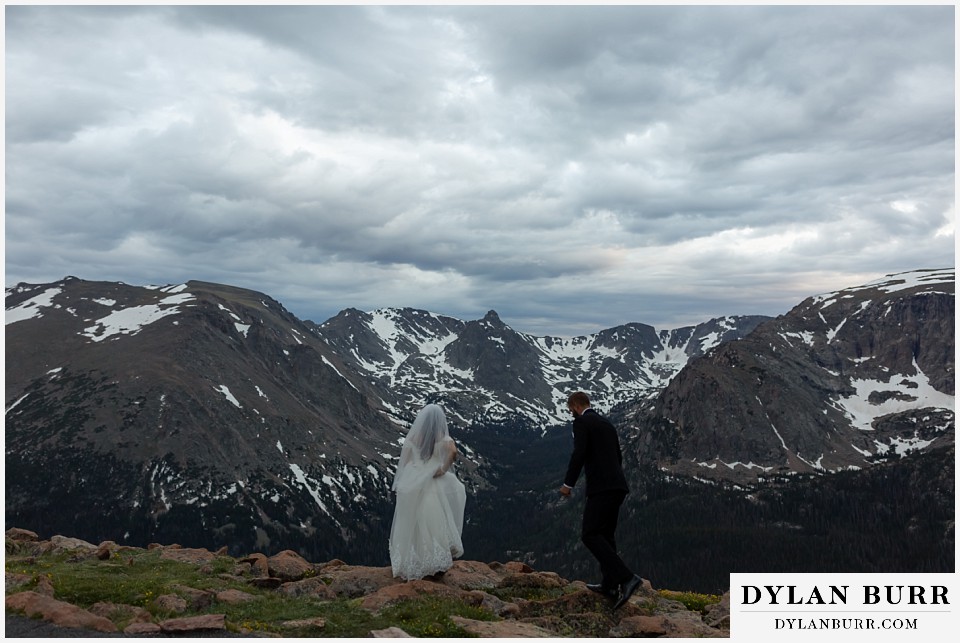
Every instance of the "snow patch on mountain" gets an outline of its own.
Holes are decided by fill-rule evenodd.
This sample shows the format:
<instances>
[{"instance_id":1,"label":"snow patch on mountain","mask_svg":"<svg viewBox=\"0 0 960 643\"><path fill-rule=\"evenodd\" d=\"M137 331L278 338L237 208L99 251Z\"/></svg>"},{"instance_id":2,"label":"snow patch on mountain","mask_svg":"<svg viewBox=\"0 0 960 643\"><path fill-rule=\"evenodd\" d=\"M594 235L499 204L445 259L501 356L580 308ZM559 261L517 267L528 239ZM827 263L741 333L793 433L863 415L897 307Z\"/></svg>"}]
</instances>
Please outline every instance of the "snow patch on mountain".
<instances>
[{"instance_id":1,"label":"snow patch on mountain","mask_svg":"<svg viewBox=\"0 0 960 643\"><path fill-rule=\"evenodd\" d=\"M5 325L27 320L42 317L42 309L54 306L53 301L54 297L61 293L62 289L58 287L53 287L47 289L18 305L5 310Z\"/></svg>"},{"instance_id":2,"label":"snow patch on mountain","mask_svg":"<svg viewBox=\"0 0 960 643\"><path fill-rule=\"evenodd\" d=\"M188 293L170 295L155 304L135 306L113 311L107 316L95 321L92 326L85 328L81 335L89 338L95 342L99 342L118 335L133 335L141 331L144 327L165 317L182 313L180 306L194 300L194 296Z\"/></svg>"},{"instance_id":3,"label":"snow patch on mountain","mask_svg":"<svg viewBox=\"0 0 960 643\"><path fill-rule=\"evenodd\" d=\"M955 397L936 390L914 360L913 365L916 372L912 375L899 374L887 380L851 379L850 383L857 390L854 395L836 400L834 405L846 414L854 427L866 431L872 430L874 421L880 417L894 413L923 408L938 408L954 411Z\"/></svg>"},{"instance_id":4,"label":"snow patch on mountain","mask_svg":"<svg viewBox=\"0 0 960 643\"><path fill-rule=\"evenodd\" d=\"M236 397L232 394L229 388L225 385L222 384L218 387L214 387L214 389L224 395L226 399L238 408L243 408L239 402Z\"/></svg>"}]
</instances>

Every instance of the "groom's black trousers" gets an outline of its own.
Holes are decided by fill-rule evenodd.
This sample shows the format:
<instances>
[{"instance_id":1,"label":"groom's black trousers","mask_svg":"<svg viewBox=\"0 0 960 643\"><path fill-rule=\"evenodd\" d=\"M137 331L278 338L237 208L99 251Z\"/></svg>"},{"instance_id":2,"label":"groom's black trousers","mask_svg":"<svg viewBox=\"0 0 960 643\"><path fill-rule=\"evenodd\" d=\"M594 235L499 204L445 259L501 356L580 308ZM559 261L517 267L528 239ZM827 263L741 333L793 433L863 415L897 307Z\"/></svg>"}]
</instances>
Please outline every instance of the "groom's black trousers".
<instances>
[{"instance_id":1,"label":"groom's black trousers","mask_svg":"<svg viewBox=\"0 0 960 643\"><path fill-rule=\"evenodd\" d=\"M620 491L596 493L587 497L584 511L581 538L584 544L600 564L602 576L602 585L606 588L615 588L633 577L633 573L622 560L617 552L615 538L615 532L618 522L620 508L627 493Z\"/></svg>"}]
</instances>

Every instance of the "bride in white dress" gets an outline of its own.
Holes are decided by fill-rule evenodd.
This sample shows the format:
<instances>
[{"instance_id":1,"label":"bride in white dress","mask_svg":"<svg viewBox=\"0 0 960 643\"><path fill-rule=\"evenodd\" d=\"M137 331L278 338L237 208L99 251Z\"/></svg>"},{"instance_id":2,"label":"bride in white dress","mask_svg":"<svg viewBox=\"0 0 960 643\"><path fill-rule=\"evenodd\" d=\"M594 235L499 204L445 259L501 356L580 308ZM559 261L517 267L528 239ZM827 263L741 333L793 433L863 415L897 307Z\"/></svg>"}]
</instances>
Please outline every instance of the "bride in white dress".
<instances>
[{"instance_id":1,"label":"bride in white dress","mask_svg":"<svg viewBox=\"0 0 960 643\"><path fill-rule=\"evenodd\" d=\"M464 486L450 470L457 455L456 445L449 436L445 415L439 406L430 403L419 413L404 441L392 489L396 492L396 504L389 542L389 549L393 575L408 580L418 579L448 570L454 560L464 553L461 539L466 495Z\"/></svg>"}]
</instances>

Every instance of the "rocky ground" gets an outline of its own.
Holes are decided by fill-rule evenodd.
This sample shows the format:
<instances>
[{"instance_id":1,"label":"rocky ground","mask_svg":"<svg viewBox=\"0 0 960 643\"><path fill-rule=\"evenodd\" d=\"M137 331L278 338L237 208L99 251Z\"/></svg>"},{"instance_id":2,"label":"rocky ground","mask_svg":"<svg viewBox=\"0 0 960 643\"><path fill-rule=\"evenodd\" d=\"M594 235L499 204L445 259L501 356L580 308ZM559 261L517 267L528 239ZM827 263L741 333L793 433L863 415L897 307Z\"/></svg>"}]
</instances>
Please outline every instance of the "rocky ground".
<instances>
[{"instance_id":1,"label":"rocky ground","mask_svg":"<svg viewBox=\"0 0 960 643\"><path fill-rule=\"evenodd\" d=\"M407 600L433 596L480 608L491 620L478 620L450 614L450 621L468 634L480 637L514 638L527 637L648 637L706 638L729 637L729 593L701 613L665 597L646 581L626 605L614 612L606 599L588 590L582 581L570 581L551 572L534 570L522 562L488 563L460 560L438 577L406 582L392 577L390 567L353 566L338 560L318 564L309 562L290 550L269 556L257 553L230 561L230 582L242 581L252 592L235 589L211 590L176 584L166 593L152 599L159 610L149 611L142 606L103 602L84 608L59 599L49 579L42 576L6 571L6 611L42 619L56 626L135 636L190 635L194 633L227 632L279 636L283 633L246 631L241 623L228 628L227 614L217 613L216 607L257 600L263 589L278 596L307 597L320 601L351 600L362 609L374 614ZM34 532L13 528L6 532L8 558L12 552L21 560L70 552L76 559L116 560L124 551L144 551L107 541L98 545L60 535L41 541ZM221 570L226 552L155 544L146 549L160 549L160 558L194 565L213 574L213 561L218 559ZM302 631L307 626L322 637L324 625L322 618L276 624L279 630ZM400 623L367 633L373 637L408 637ZM153 614L187 613L201 608L207 613L160 619Z\"/></svg>"}]
</instances>

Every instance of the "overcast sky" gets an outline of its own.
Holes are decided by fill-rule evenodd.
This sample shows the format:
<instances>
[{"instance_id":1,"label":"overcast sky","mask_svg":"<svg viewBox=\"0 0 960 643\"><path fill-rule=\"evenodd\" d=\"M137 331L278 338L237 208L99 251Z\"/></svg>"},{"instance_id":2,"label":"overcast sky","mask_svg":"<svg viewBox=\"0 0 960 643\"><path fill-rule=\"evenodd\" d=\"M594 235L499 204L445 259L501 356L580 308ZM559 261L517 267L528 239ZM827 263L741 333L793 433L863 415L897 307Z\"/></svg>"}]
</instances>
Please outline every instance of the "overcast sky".
<instances>
[{"instance_id":1,"label":"overcast sky","mask_svg":"<svg viewBox=\"0 0 960 643\"><path fill-rule=\"evenodd\" d=\"M729 314L783 314L808 296L860 284L893 272L954 266L954 6L675 7L437 6L415 7L5 7L6 108L5 284L53 282L67 275L141 285L208 280L266 292L301 318L321 322L345 308L417 307L470 321L494 308L512 328L537 335L579 335L633 321L670 329Z\"/></svg>"}]
</instances>

